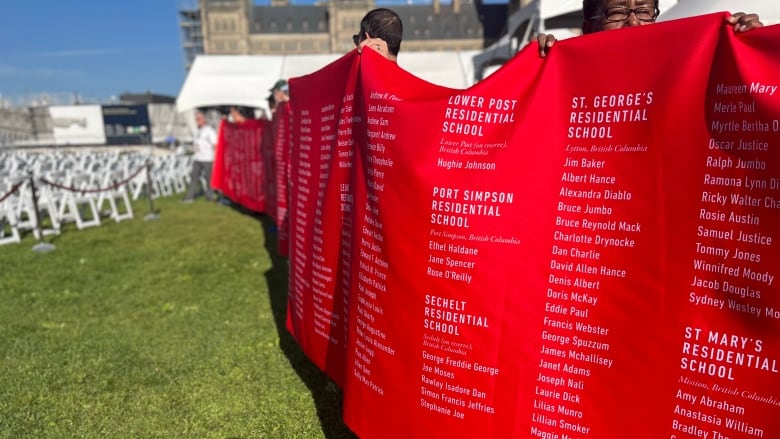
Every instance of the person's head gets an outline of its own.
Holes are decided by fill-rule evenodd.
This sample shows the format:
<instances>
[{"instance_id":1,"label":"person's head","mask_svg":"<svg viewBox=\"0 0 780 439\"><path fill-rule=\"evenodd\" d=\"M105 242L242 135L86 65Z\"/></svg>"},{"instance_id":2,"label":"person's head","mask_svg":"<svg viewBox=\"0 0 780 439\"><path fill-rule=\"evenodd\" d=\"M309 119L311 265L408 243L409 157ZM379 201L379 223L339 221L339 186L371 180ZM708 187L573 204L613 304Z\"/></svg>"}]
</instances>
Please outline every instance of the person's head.
<instances>
[{"instance_id":1,"label":"person's head","mask_svg":"<svg viewBox=\"0 0 780 439\"><path fill-rule=\"evenodd\" d=\"M384 8L378 8L370 11L362 18L359 32L353 36L353 41L357 47L365 38L378 38L383 40L387 44L388 50L393 57L397 57L400 49L403 33L403 28L401 19L394 11Z\"/></svg>"},{"instance_id":2,"label":"person's head","mask_svg":"<svg viewBox=\"0 0 780 439\"><path fill-rule=\"evenodd\" d=\"M277 103L274 97L273 93L266 98L267 104L272 114L275 112Z\"/></svg>"},{"instance_id":3,"label":"person's head","mask_svg":"<svg viewBox=\"0 0 780 439\"><path fill-rule=\"evenodd\" d=\"M271 89L273 100L277 103L285 102L289 101L289 86L287 81L283 79L279 79L274 85Z\"/></svg>"},{"instance_id":4,"label":"person's head","mask_svg":"<svg viewBox=\"0 0 780 439\"><path fill-rule=\"evenodd\" d=\"M229 115L231 120L235 123L242 123L248 119L254 118L254 111L251 107L239 106L231 106L229 110Z\"/></svg>"},{"instance_id":5,"label":"person's head","mask_svg":"<svg viewBox=\"0 0 780 439\"><path fill-rule=\"evenodd\" d=\"M582 29L584 34L607 30L618 29L624 27L653 24L659 13L657 0L583 0L583 10L584 20Z\"/></svg>"},{"instance_id":6,"label":"person's head","mask_svg":"<svg viewBox=\"0 0 780 439\"><path fill-rule=\"evenodd\" d=\"M195 113L195 120L198 127L202 127L206 125L207 124L207 120L205 115L203 111L199 110L198 109Z\"/></svg>"}]
</instances>

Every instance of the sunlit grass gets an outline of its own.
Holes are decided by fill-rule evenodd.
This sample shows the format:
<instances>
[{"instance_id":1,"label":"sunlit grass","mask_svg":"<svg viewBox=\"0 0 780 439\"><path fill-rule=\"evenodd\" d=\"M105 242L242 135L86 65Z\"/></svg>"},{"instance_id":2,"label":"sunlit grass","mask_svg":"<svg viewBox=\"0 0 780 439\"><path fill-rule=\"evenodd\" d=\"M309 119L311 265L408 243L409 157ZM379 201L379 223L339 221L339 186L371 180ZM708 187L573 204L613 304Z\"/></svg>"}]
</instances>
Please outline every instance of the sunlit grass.
<instances>
[{"instance_id":1,"label":"sunlit grass","mask_svg":"<svg viewBox=\"0 0 780 439\"><path fill-rule=\"evenodd\" d=\"M154 201L162 211L158 221L143 221L148 210L146 201L135 203L136 219L119 223L104 219L102 227L80 230L68 225L60 236L45 238L57 248L42 255L31 250L36 241L29 233L22 242L0 247L0 437L39 438L91 437L110 438L150 437L167 438L353 438L341 419L341 397L324 375L305 358L284 327L288 261L277 256L275 238L266 220L226 206L200 201L184 206L174 197Z\"/></svg>"}]
</instances>

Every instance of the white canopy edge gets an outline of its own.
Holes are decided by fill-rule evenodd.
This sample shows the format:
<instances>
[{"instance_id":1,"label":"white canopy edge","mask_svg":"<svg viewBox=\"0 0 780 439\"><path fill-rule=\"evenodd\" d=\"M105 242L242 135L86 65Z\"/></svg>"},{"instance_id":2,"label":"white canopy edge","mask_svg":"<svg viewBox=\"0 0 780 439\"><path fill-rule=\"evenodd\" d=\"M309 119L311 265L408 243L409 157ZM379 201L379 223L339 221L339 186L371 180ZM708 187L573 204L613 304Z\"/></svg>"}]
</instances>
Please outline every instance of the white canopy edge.
<instances>
[{"instance_id":1,"label":"white canopy edge","mask_svg":"<svg viewBox=\"0 0 780 439\"><path fill-rule=\"evenodd\" d=\"M184 82L176 101L177 111L182 112L200 107L235 105L267 109L267 99L271 88L277 80L301 76L315 72L342 56L333 54L325 55L295 55L277 56L255 55L204 55L196 58ZM478 51L402 52L398 56L399 66L422 79L441 86L464 89L473 84L473 68L471 59Z\"/></svg>"}]
</instances>

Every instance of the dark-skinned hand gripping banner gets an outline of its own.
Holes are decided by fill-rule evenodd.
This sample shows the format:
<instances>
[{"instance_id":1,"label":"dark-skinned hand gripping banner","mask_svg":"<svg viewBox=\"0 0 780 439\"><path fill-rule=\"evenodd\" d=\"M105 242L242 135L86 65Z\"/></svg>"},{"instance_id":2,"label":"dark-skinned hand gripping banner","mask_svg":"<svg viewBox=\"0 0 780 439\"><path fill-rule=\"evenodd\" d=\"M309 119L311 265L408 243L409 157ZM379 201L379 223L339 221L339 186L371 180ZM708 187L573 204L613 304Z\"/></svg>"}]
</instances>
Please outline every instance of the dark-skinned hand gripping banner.
<instances>
[{"instance_id":1,"label":"dark-skinned hand gripping banner","mask_svg":"<svg viewBox=\"0 0 780 439\"><path fill-rule=\"evenodd\" d=\"M544 60L530 46L487 79L467 90L452 90L425 83L369 50L358 57L354 52L313 75L291 81L293 96L306 96L304 105L293 102L294 125L317 131L307 149L319 178L299 179L292 159L291 225L307 221L292 228L289 326L306 353L344 389L344 420L360 437L623 438L780 438L780 384L777 361L780 356L780 301L776 279L780 217L780 28L774 26L735 36L721 13L644 27L605 32L559 42ZM304 153L303 142L292 153Z\"/></svg>"},{"instance_id":2,"label":"dark-skinned hand gripping banner","mask_svg":"<svg viewBox=\"0 0 780 439\"><path fill-rule=\"evenodd\" d=\"M219 127L211 183L213 188L220 191L232 201L250 210L257 212L263 212L265 208L263 165L261 149L264 128L266 124L263 120L249 119L241 123L234 123L222 120Z\"/></svg>"}]
</instances>

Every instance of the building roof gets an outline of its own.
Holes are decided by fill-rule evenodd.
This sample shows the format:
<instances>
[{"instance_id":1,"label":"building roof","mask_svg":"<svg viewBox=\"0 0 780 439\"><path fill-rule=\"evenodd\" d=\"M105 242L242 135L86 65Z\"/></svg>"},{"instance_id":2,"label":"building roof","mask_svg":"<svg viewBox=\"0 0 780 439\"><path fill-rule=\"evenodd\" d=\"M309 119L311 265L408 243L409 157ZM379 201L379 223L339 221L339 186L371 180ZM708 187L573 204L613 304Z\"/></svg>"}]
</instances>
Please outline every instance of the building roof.
<instances>
[{"instance_id":1,"label":"building roof","mask_svg":"<svg viewBox=\"0 0 780 439\"><path fill-rule=\"evenodd\" d=\"M167 95L155 94L148 91L144 93L124 93L119 96L121 102L129 104L146 104L159 103L174 104L176 101L176 97Z\"/></svg>"},{"instance_id":2,"label":"building roof","mask_svg":"<svg viewBox=\"0 0 780 439\"><path fill-rule=\"evenodd\" d=\"M451 4L441 4L439 13L434 13L433 5L402 5L394 6L393 10L401 17L404 29L404 40L450 39L491 38L498 38L501 29L505 27L507 12L507 5L488 5L480 3L467 3L461 5L459 13L455 13Z\"/></svg>"},{"instance_id":3,"label":"building roof","mask_svg":"<svg viewBox=\"0 0 780 439\"><path fill-rule=\"evenodd\" d=\"M252 9L250 31L253 34L318 33L328 32L328 15L327 6L256 6Z\"/></svg>"},{"instance_id":4,"label":"building roof","mask_svg":"<svg viewBox=\"0 0 780 439\"><path fill-rule=\"evenodd\" d=\"M404 29L404 40L451 39L461 39L484 38L488 40L497 39L505 27L507 16L507 4L485 4L480 2L462 4L459 13L455 13L452 4L441 4L439 13L434 13L433 5L395 5L391 8L401 17ZM329 31L328 12L327 6L261 6L255 5L252 10L250 33L255 34L270 34L321 33Z\"/></svg>"}]
</instances>

